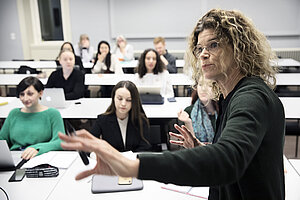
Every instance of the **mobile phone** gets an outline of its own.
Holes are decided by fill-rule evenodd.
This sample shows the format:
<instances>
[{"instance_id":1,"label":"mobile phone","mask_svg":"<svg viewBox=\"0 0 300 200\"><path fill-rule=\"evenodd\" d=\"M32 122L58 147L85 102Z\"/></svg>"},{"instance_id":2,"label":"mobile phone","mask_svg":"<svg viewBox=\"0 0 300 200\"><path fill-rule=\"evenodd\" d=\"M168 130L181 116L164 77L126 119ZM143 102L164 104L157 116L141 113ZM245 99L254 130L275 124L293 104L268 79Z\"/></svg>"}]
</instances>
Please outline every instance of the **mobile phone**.
<instances>
[{"instance_id":1,"label":"mobile phone","mask_svg":"<svg viewBox=\"0 0 300 200\"><path fill-rule=\"evenodd\" d=\"M170 102L176 102L176 101L175 97L170 97L172 98L168 98L166 99Z\"/></svg>"},{"instance_id":2,"label":"mobile phone","mask_svg":"<svg viewBox=\"0 0 300 200\"><path fill-rule=\"evenodd\" d=\"M131 185L132 183L132 177L120 177L119 175L118 180L118 184L121 185Z\"/></svg>"},{"instance_id":3,"label":"mobile phone","mask_svg":"<svg viewBox=\"0 0 300 200\"><path fill-rule=\"evenodd\" d=\"M74 128L71 124L70 122L66 121L65 122L66 134L70 136L75 135L76 135L76 132ZM78 151L81 158L84 164L87 165L89 164L89 161L86 153L82 151Z\"/></svg>"},{"instance_id":4,"label":"mobile phone","mask_svg":"<svg viewBox=\"0 0 300 200\"><path fill-rule=\"evenodd\" d=\"M16 170L11 177L10 176L9 182L15 182L22 181L23 177L24 179L25 173L25 169L16 169Z\"/></svg>"}]
</instances>

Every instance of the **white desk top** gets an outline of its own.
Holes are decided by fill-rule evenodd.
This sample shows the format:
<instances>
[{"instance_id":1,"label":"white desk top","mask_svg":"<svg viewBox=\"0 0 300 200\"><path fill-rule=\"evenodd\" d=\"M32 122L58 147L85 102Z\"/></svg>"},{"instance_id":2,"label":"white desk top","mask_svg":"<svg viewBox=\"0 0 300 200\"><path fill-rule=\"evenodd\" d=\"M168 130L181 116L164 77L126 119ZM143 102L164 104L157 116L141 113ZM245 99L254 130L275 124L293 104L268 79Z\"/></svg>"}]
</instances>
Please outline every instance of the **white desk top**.
<instances>
[{"instance_id":1,"label":"white desk top","mask_svg":"<svg viewBox=\"0 0 300 200\"><path fill-rule=\"evenodd\" d=\"M110 104L111 102L111 98L81 98L83 99L69 101L73 103L66 108L62 109L57 109L60 111L62 118L80 118L95 119L100 114L104 113ZM148 118L163 118L168 119L173 118L177 118L177 112L181 109L183 109L191 104L191 97L177 97L175 102L168 102L166 99L164 105L143 105L144 110ZM11 110L14 108L18 108L23 107L23 105L20 100L14 97L3 97L3 99L7 99L8 104L0 106L0 118L6 118ZM75 102L80 102L80 104L75 104Z\"/></svg>"},{"instance_id":2,"label":"white desk top","mask_svg":"<svg viewBox=\"0 0 300 200\"><path fill-rule=\"evenodd\" d=\"M53 69L57 68L56 62L54 61L0 61L0 69L16 69L20 68L21 65L25 65L31 67L31 68L48 69Z\"/></svg>"},{"instance_id":3,"label":"white desk top","mask_svg":"<svg viewBox=\"0 0 300 200\"><path fill-rule=\"evenodd\" d=\"M133 81L135 75L133 74L124 74L120 75L116 74L86 74L85 77L85 84L88 85L114 85L123 80L128 80ZM177 73L179 74L169 74L169 77L171 81L172 85L192 85L194 81L186 75L181 73Z\"/></svg>"},{"instance_id":4,"label":"white desk top","mask_svg":"<svg viewBox=\"0 0 300 200\"><path fill-rule=\"evenodd\" d=\"M126 192L104 193L92 194L91 189L91 177L89 177L80 181L75 181L75 176L82 171L93 166L88 167L83 164L79 156L75 160L68 169L59 169L59 176L52 178L25 178L20 182L8 182L9 177L11 176L13 172L0 172L0 186L6 191L9 196L9 199L16 200L20 199L41 200L55 200L67 198L68 199L75 199L96 200L100 199L105 200L109 200L114 199L118 200L149 199L149 200L166 198L174 200L185 199L199 199L199 198L184 194L167 190L160 188L164 184L154 181L143 181L144 186L143 190ZM285 176L286 200L300 200L300 194L299 189L300 185L300 178L299 176L285 156L284 155ZM63 153L69 153L72 157L78 152L70 151L68 152L64 151ZM12 152L12 154L19 153L21 152ZM1 190L0 195L2 195Z\"/></svg>"},{"instance_id":5,"label":"white desk top","mask_svg":"<svg viewBox=\"0 0 300 200\"><path fill-rule=\"evenodd\" d=\"M280 86L281 85L286 85L293 86L293 85L295 86L300 85L300 73L277 73L276 76L276 85Z\"/></svg>"},{"instance_id":6,"label":"white desk top","mask_svg":"<svg viewBox=\"0 0 300 200\"><path fill-rule=\"evenodd\" d=\"M284 107L285 113L285 118L288 119L300 119L300 97L280 97L280 99Z\"/></svg>"},{"instance_id":7,"label":"white desk top","mask_svg":"<svg viewBox=\"0 0 300 200\"><path fill-rule=\"evenodd\" d=\"M15 86L19 84L21 80L29 76L38 76L35 74L0 74L0 85ZM40 78L41 82L45 85L47 82L48 78Z\"/></svg>"}]
</instances>

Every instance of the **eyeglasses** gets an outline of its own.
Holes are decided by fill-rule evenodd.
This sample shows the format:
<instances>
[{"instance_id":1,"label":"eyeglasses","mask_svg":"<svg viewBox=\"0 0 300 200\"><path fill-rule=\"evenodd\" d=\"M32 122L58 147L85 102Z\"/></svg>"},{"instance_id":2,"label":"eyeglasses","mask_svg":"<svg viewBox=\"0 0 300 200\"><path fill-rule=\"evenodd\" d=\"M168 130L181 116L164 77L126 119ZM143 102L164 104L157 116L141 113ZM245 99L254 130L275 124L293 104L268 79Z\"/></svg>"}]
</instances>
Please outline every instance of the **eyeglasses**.
<instances>
[{"instance_id":1,"label":"eyeglasses","mask_svg":"<svg viewBox=\"0 0 300 200\"><path fill-rule=\"evenodd\" d=\"M205 48L209 53L213 53L218 49L219 45L219 42L215 41L212 41L212 42L205 46L197 45L195 46L193 51L194 55L198 58L200 58L200 55L203 51Z\"/></svg>"}]
</instances>

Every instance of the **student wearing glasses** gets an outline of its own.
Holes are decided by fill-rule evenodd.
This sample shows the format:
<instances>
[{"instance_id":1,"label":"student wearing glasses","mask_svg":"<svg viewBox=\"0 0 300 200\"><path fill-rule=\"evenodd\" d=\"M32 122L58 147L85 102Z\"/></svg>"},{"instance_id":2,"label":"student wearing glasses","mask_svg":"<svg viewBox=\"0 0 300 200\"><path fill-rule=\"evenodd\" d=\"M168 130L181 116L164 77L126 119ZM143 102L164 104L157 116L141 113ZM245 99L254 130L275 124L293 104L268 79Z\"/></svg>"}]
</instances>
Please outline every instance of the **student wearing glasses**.
<instances>
[{"instance_id":1,"label":"student wearing glasses","mask_svg":"<svg viewBox=\"0 0 300 200\"><path fill-rule=\"evenodd\" d=\"M59 111L53 108L49 108L39 103L39 100L43 94L44 86L38 78L34 77L26 77L17 85L17 96L25 107L12 109L11 110L0 131L0 140L6 140L11 150L24 150L21 157L27 160L32 158L37 155L40 155L49 151L62 150L60 145L61 141L58 137L58 132L64 133L64 124Z\"/></svg>"},{"instance_id":2,"label":"student wearing glasses","mask_svg":"<svg viewBox=\"0 0 300 200\"><path fill-rule=\"evenodd\" d=\"M189 149L173 152L167 152L158 155L148 154L140 154L136 160L125 159L120 153L111 147L106 142L80 132L77 137L70 137L60 134L60 138L64 140L62 147L66 149L76 149L95 152L98 157L99 164L93 169L81 173L75 178L80 179L95 173L128 177L135 177L146 180L153 180L181 185L198 186L210 186L209 200L273 199L285 199L285 191L283 161L283 152L285 125L285 119L283 105L273 90L276 83L275 72L269 62L273 57L271 49L265 36L256 29L252 22L239 11L212 9L198 21L191 35L189 42L189 52L192 56L191 63L195 70L194 77L202 77L216 83L213 89L215 96L219 98L220 112L217 121L216 133L212 144L204 146L196 139L191 137L191 132L184 126L175 126L182 135L185 142L190 144Z\"/></svg>"}]
</instances>

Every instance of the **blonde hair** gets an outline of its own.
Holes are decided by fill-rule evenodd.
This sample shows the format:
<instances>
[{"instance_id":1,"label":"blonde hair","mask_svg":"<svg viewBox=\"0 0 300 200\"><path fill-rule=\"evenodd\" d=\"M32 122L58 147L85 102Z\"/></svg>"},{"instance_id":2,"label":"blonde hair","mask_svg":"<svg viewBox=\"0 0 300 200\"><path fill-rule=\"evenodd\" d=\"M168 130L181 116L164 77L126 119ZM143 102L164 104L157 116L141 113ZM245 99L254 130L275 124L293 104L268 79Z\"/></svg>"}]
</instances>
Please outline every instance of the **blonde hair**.
<instances>
[{"instance_id":1,"label":"blonde hair","mask_svg":"<svg viewBox=\"0 0 300 200\"><path fill-rule=\"evenodd\" d=\"M160 43L161 42L163 44L165 44L165 39L162 37L156 37L155 39L154 37L153 43L156 44Z\"/></svg>"},{"instance_id":2,"label":"blonde hair","mask_svg":"<svg viewBox=\"0 0 300 200\"><path fill-rule=\"evenodd\" d=\"M198 42L198 36L204 29L212 29L214 32L219 42L221 49L220 59L223 72L225 76L225 65L222 58L226 56L223 47L228 44L233 48L233 59L242 75L247 77L256 76L264 80L269 87L272 89L276 86L275 70L270 64L270 60L275 58L275 54L273 53L269 44L265 36L257 30L253 23L239 11L231 11L216 9L212 9L199 20L189 38L189 47L187 51L187 58L193 69L193 77L196 82L199 80L199 77L203 76L200 61L194 54L194 49ZM213 83L213 90L217 98L220 93L220 89L216 83Z\"/></svg>"}]
</instances>

